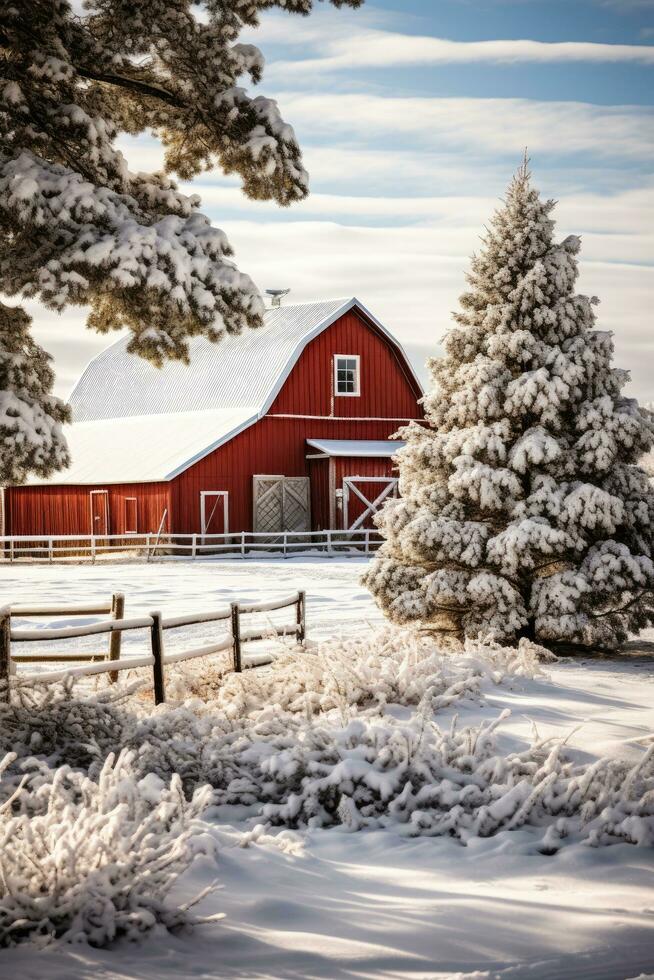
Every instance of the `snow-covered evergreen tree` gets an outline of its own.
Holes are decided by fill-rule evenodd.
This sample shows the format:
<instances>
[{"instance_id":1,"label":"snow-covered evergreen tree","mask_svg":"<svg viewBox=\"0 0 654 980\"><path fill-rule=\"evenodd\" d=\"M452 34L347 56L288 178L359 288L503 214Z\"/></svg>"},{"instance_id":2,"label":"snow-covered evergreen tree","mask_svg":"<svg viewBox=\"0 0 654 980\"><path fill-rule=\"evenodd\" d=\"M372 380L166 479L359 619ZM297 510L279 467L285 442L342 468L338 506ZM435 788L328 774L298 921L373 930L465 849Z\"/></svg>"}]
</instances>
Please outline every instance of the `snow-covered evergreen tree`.
<instances>
[{"instance_id":1,"label":"snow-covered evergreen tree","mask_svg":"<svg viewBox=\"0 0 654 980\"><path fill-rule=\"evenodd\" d=\"M474 638L488 636L511 642L524 635L543 643L565 642L611 648L654 620L654 491L637 461L654 443L652 417L621 393L629 374L612 366L612 335L594 329L596 299L575 293L580 238L571 235L558 245L554 240L553 201L542 201L531 183L526 160L510 185L504 206L494 215L480 253L474 257L455 326L445 337L445 357L429 361L434 386L424 399L429 428L414 424L402 433L408 444L399 454L401 499L387 503L378 523L386 539L364 579L379 604L391 619Z\"/></svg>"},{"instance_id":2,"label":"snow-covered evergreen tree","mask_svg":"<svg viewBox=\"0 0 654 980\"><path fill-rule=\"evenodd\" d=\"M172 172L187 180L211 166L239 176L246 195L287 205L306 196L309 185L293 130L283 119L274 100L249 95L240 82L261 80L264 58L257 47L236 41L243 27L257 26L260 11L277 6L291 13L309 14L314 0L139 0L85 0L83 12L66 0L6 0L0 12L0 294L36 298L58 312L70 304L90 306L88 325L102 333L127 327L132 331L130 350L158 364L167 358L187 358L189 337L201 334L211 339L260 325L263 305L253 281L236 268L226 236L198 211L199 199L181 194L167 174ZM137 134L155 132L166 148L166 174L133 173L114 142L121 133ZM20 396L28 414L38 415L40 426L51 422L49 466L65 460L65 446L56 427L64 409L48 393L27 387ZM15 479L30 471L33 456L16 445L14 460L5 460L7 441L2 438L0 470L12 470ZM25 324L10 313L12 336L0 336L0 346L11 355L15 335ZM331 0L337 6L359 6L363 0ZM15 417L16 405L8 404L9 417Z\"/></svg>"}]
</instances>

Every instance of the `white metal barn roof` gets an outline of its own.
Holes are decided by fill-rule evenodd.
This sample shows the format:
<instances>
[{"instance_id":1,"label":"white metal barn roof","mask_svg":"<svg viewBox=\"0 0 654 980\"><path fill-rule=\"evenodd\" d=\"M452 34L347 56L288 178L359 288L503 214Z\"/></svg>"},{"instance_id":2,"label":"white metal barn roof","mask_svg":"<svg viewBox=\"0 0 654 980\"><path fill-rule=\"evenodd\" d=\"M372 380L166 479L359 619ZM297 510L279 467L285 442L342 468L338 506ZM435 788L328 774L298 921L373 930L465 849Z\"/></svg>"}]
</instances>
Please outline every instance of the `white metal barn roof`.
<instances>
[{"instance_id":1,"label":"white metal barn roof","mask_svg":"<svg viewBox=\"0 0 654 980\"><path fill-rule=\"evenodd\" d=\"M122 338L92 360L73 390L69 399L76 422L108 418L255 406L260 418L267 411L307 344L342 315L357 306L403 355L402 348L391 334L354 298L282 306L265 311L264 326L256 330L246 330L239 336L226 335L217 345L202 337L190 340L191 358L190 367L178 362L167 362L160 370L141 358L127 353L128 338Z\"/></svg>"},{"instance_id":2,"label":"white metal barn roof","mask_svg":"<svg viewBox=\"0 0 654 980\"><path fill-rule=\"evenodd\" d=\"M331 457L390 458L400 449L406 445L405 441L377 440L332 440L306 439L307 445L321 454Z\"/></svg>"}]
</instances>

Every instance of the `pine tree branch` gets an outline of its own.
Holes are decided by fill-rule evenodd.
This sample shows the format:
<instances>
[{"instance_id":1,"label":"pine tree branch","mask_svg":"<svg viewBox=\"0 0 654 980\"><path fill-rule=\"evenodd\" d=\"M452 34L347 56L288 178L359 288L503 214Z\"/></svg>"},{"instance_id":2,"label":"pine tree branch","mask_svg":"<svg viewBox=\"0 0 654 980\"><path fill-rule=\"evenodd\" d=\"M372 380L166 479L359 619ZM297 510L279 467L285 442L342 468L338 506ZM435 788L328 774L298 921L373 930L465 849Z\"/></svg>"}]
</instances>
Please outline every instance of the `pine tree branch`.
<instances>
[{"instance_id":1,"label":"pine tree branch","mask_svg":"<svg viewBox=\"0 0 654 980\"><path fill-rule=\"evenodd\" d=\"M600 613L594 614L590 614L592 619L598 619L613 615L620 614L624 612L643 599L644 596L649 595L654 597L654 590L644 589L620 608L616 608Z\"/></svg>"},{"instance_id":2,"label":"pine tree branch","mask_svg":"<svg viewBox=\"0 0 654 980\"><path fill-rule=\"evenodd\" d=\"M80 76L107 84L133 91L151 98L157 99L180 109L188 109L187 104L173 93L161 88L139 80L119 75L96 71L90 68L77 65L75 70Z\"/></svg>"}]
</instances>

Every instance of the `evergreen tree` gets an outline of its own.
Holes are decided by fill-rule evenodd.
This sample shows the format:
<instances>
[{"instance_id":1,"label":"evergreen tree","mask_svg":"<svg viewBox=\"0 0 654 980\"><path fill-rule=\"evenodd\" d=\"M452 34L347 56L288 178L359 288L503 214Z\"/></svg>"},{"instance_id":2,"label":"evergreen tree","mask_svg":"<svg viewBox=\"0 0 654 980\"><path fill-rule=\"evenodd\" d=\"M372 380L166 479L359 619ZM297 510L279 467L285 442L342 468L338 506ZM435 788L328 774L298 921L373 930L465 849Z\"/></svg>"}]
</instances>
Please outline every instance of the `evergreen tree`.
<instances>
[{"instance_id":1,"label":"evergreen tree","mask_svg":"<svg viewBox=\"0 0 654 980\"><path fill-rule=\"evenodd\" d=\"M596 299L576 294L578 236L554 242L553 201L542 201L532 186L526 160L510 185L504 206L493 217L480 254L474 256L455 325L445 337L445 357L429 361L433 385L424 401L429 428L414 423L401 433L408 443L399 453L401 498L387 503L378 522L386 539L364 580L390 619L472 638L491 638L512 642L524 635L543 643L567 643L613 648L654 620L654 491L637 461L654 443L654 428L650 414L621 394L629 373L612 367L612 335L594 329Z\"/></svg>"},{"instance_id":2,"label":"evergreen tree","mask_svg":"<svg viewBox=\"0 0 654 980\"><path fill-rule=\"evenodd\" d=\"M90 306L89 326L103 333L128 327L132 334L129 349L160 365L166 358L188 359L188 338L200 334L213 340L260 324L264 305L251 279L237 270L226 236L198 211L199 199L181 194L167 173L188 179L213 166L240 177L245 195L286 205L306 197L309 184L293 129L284 121L274 100L249 95L239 82L261 80L264 59L256 46L236 42L243 27L257 26L260 12L275 6L292 13L309 14L313 0L90 0L80 15L67 0L5 0L0 17L0 294L36 298L58 312L70 304ZM18 418L17 397L31 421L39 416L38 433L49 423L51 451L39 454L8 438L14 424L0 421L0 468L20 479L32 469L41 476L65 460L65 448L57 427L65 409L50 396L51 375L42 351L26 340L27 320L17 307L6 307L0 323L0 357L5 364L16 356L15 343L40 361L39 381L1 398L9 418ZM165 174L132 173L115 143L118 134L156 133L166 149ZM363 0L330 0L337 6L359 7Z\"/></svg>"}]
</instances>

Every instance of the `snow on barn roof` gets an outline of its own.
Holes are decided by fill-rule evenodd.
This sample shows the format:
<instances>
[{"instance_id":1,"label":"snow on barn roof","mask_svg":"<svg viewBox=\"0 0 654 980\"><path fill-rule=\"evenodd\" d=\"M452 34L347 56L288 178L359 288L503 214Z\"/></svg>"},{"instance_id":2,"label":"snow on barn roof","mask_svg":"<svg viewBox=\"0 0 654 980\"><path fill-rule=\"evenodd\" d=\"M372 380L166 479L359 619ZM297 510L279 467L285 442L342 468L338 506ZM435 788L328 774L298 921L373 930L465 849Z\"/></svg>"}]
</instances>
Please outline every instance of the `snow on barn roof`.
<instances>
[{"instance_id":1,"label":"snow on barn roof","mask_svg":"<svg viewBox=\"0 0 654 980\"><path fill-rule=\"evenodd\" d=\"M174 413L77 422L65 430L72 459L70 468L46 480L32 478L29 483L75 485L165 481L171 479L201 457L235 436L257 418L256 408L251 407Z\"/></svg>"},{"instance_id":2,"label":"snow on barn roof","mask_svg":"<svg viewBox=\"0 0 654 980\"><path fill-rule=\"evenodd\" d=\"M393 456L397 451L405 446L406 442L398 440L336 440L306 439L307 445L319 453L329 457L387 458Z\"/></svg>"},{"instance_id":3,"label":"snow on barn roof","mask_svg":"<svg viewBox=\"0 0 654 980\"><path fill-rule=\"evenodd\" d=\"M127 351L128 338L122 338L92 360L73 389L69 399L76 422L108 418L254 406L260 418L267 411L307 344L338 318L356 306L404 357L410 369L410 364L398 342L355 298L341 299L282 306L265 311L264 326L255 330L246 330L238 336L227 335L217 344L200 337L190 339L190 367L178 362L168 362L160 369Z\"/></svg>"}]
</instances>

